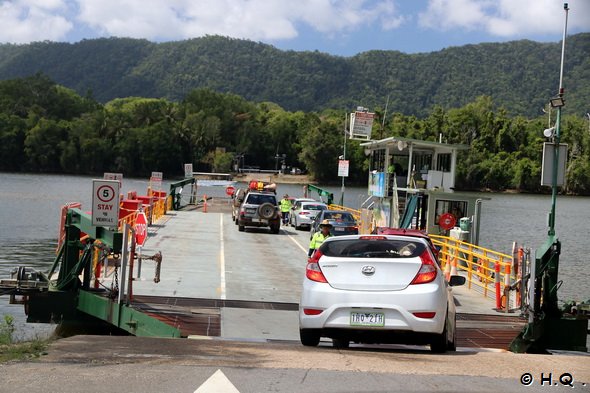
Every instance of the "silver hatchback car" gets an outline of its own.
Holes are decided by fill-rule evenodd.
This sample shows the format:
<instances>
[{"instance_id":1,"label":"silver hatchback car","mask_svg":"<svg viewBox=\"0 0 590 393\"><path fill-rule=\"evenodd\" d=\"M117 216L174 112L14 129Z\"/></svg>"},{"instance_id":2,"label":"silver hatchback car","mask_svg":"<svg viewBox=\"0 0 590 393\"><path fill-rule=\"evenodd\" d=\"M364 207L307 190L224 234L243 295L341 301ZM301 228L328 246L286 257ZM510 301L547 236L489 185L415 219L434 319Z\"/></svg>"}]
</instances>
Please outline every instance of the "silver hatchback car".
<instances>
[{"instance_id":1,"label":"silver hatchback car","mask_svg":"<svg viewBox=\"0 0 590 393\"><path fill-rule=\"evenodd\" d=\"M327 210L328 206L322 202L312 201L303 201L295 206L295 209L292 211L290 219L291 219L291 225L295 227L295 229L300 229L305 227L310 228L314 218L323 210Z\"/></svg>"},{"instance_id":2,"label":"silver hatchback car","mask_svg":"<svg viewBox=\"0 0 590 393\"><path fill-rule=\"evenodd\" d=\"M454 276L447 282L426 239L415 237L391 235L348 235L328 238L308 261L300 300L299 317L300 338L303 345L318 346L321 337L331 337L334 347L347 348L350 342L365 343L395 343L429 345L433 352L443 352L456 349L456 312L450 286L464 284L465 277Z\"/></svg>"}]
</instances>

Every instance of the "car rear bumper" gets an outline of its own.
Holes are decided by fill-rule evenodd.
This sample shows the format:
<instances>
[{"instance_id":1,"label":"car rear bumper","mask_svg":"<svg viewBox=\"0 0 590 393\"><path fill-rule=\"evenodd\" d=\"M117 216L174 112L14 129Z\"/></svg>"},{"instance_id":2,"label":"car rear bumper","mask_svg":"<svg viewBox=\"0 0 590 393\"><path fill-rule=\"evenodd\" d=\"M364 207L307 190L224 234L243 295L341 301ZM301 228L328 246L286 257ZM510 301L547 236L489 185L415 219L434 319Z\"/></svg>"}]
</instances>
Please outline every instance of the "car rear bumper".
<instances>
[{"instance_id":1,"label":"car rear bumper","mask_svg":"<svg viewBox=\"0 0 590 393\"><path fill-rule=\"evenodd\" d=\"M275 225L280 225L280 220L279 218L273 219L260 219L244 218L242 217L238 219L238 225L247 226L263 227Z\"/></svg>"},{"instance_id":2,"label":"car rear bumper","mask_svg":"<svg viewBox=\"0 0 590 393\"><path fill-rule=\"evenodd\" d=\"M437 283L414 285L400 291L363 291L337 290L324 283L318 283L305 279L300 304L299 316L300 328L319 329L343 329L361 331L401 331L432 334L439 334L443 331L447 310L447 300L445 292L446 288ZM385 319L382 327L352 326L351 321L351 312L376 313L383 313ZM434 318L418 318L413 312L436 312ZM324 310L317 315L305 315L304 309Z\"/></svg>"}]
</instances>

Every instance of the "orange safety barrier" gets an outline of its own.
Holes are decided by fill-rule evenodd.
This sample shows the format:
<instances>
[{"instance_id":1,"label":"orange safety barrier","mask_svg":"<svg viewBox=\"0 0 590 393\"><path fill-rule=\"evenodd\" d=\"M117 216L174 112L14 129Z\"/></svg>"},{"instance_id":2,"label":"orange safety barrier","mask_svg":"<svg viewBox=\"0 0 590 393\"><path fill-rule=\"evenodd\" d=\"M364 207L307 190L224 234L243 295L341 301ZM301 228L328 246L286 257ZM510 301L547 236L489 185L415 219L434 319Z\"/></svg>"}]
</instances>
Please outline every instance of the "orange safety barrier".
<instances>
[{"instance_id":1,"label":"orange safety barrier","mask_svg":"<svg viewBox=\"0 0 590 393\"><path fill-rule=\"evenodd\" d=\"M206 213L207 211L207 196L208 195L204 194L203 199L204 200L203 207L203 212Z\"/></svg>"},{"instance_id":2,"label":"orange safety barrier","mask_svg":"<svg viewBox=\"0 0 590 393\"><path fill-rule=\"evenodd\" d=\"M510 292L513 279L511 270L514 272L518 269L511 269L513 260L512 256L478 246L451 237L429 234L434 244L440 248L439 259L445 278L457 274L466 276L468 288L478 292L494 301L496 306L501 307L505 288Z\"/></svg>"},{"instance_id":3,"label":"orange safety barrier","mask_svg":"<svg viewBox=\"0 0 590 393\"><path fill-rule=\"evenodd\" d=\"M495 262L495 293L496 309L498 310L502 309L502 297L500 281L500 266L499 262Z\"/></svg>"}]
</instances>

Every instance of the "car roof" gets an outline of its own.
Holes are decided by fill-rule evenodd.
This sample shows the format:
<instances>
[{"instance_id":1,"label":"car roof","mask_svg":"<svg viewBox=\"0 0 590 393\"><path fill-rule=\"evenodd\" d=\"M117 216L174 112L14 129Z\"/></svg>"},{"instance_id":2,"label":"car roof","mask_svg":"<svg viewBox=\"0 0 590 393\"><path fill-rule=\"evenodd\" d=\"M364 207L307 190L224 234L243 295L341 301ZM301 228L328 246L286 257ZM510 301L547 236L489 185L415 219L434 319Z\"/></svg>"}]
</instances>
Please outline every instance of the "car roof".
<instances>
[{"instance_id":1,"label":"car roof","mask_svg":"<svg viewBox=\"0 0 590 393\"><path fill-rule=\"evenodd\" d=\"M376 234L385 235L394 235L407 236L418 237L428 239L430 239L428 235L420 230L412 229L395 228L387 227L376 227Z\"/></svg>"},{"instance_id":2,"label":"car roof","mask_svg":"<svg viewBox=\"0 0 590 393\"><path fill-rule=\"evenodd\" d=\"M324 240L324 242L330 241L336 241L351 240L360 239L377 238L382 237L388 240L397 240L418 241L424 244L428 244L427 238L408 235L394 235L372 234L354 234L352 235L348 235L336 236L330 237Z\"/></svg>"}]
</instances>

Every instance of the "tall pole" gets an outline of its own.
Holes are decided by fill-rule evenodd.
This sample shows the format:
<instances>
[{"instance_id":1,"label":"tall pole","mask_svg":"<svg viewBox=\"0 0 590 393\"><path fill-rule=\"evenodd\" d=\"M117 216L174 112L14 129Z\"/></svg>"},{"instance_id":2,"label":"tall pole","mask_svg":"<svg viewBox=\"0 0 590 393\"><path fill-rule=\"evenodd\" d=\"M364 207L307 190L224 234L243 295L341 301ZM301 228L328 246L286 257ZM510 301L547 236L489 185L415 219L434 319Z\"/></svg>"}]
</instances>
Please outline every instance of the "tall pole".
<instances>
[{"instance_id":1,"label":"tall pole","mask_svg":"<svg viewBox=\"0 0 590 393\"><path fill-rule=\"evenodd\" d=\"M560 128L562 105L557 107L557 113L554 140L554 157L552 177L552 198L551 211L549 219L549 227L548 236L555 236L555 222L557 191L557 184L559 155L560 133ZM563 98L564 93L563 84L563 73L564 63L565 47L567 30L568 12L569 10L567 2L564 4L565 20L563 33L562 46L560 72L558 97Z\"/></svg>"},{"instance_id":2,"label":"tall pole","mask_svg":"<svg viewBox=\"0 0 590 393\"><path fill-rule=\"evenodd\" d=\"M342 160L346 160L346 135L347 117L347 113L345 113L345 119L343 133L344 138L343 139L343 151ZM345 178L343 175L342 178L341 195L340 202L340 206L344 206L344 202L345 184Z\"/></svg>"}]
</instances>

